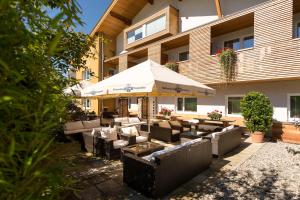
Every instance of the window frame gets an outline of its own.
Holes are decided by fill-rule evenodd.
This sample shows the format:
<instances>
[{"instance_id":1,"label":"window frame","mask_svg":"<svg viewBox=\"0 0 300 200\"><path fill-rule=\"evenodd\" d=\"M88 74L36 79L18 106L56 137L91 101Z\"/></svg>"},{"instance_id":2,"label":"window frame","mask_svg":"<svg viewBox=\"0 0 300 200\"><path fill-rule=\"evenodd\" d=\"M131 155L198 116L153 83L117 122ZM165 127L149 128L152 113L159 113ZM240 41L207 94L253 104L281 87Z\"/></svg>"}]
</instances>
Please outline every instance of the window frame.
<instances>
[{"instance_id":1,"label":"window frame","mask_svg":"<svg viewBox=\"0 0 300 200\"><path fill-rule=\"evenodd\" d=\"M167 22L168 24L167 19L168 21L167 14L165 13L161 15L143 24L142 25L135 28L126 32L126 41L127 39L126 43L128 44L132 44L136 42L137 41L142 40L146 38L156 34L160 32L165 31L167 28ZM158 31L151 34L147 34L147 25L150 24L155 21L161 18L165 18L164 21L164 28ZM128 42L129 37L128 36L130 32L134 32L138 29L142 29L142 37L131 42ZM134 36L135 38L135 35Z\"/></svg>"},{"instance_id":2,"label":"window frame","mask_svg":"<svg viewBox=\"0 0 300 200\"><path fill-rule=\"evenodd\" d=\"M82 80L86 80L88 80L86 81L91 80L91 71L92 73L91 69L86 69L82 71ZM87 78L87 74L89 74L89 78L87 79L86 76ZM87 73L88 72L90 73Z\"/></svg>"},{"instance_id":3,"label":"window frame","mask_svg":"<svg viewBox=\"0 0 300 200\"><path fill-rule=\"evenodd\" d=\"M182 62L190 60L189 59L189 50L185 51L182 51L178 52L178 62ZM187 59L185 60L180 60L180 54L182 54L183 53L187 53Z\"/></svg>"},{"instance_id":4,"label":"window frame","mask_svg":"<svg viewBox=\"0 0 300 200\"><path fill-rule=\"evenodd\" d=\"M179 113L197 113L198 111L198 98L196 97L177 97L176 100L176 112ZM185 106L185 99L188 98L192 98L196 99L196 111L186 111ZM178 110L178 99L181 98L183 99L182 104L182 110Z\"/></svg>"},{"instance_id":5,"label":"window frame","mask_svg":"<svg viewBox=\"0 0 300 200\"><path fill-rule=\"evenodd\" d=\"M224 44L224 48L230 48L235 50L236 51L243 49L241 47L241 42L240 38L237 38L235 39L224 41L223 46ZM239 49L234 49L232 44L232 47L226 47L226 43L231 43L229 42L235 43L233 42L238 41L239 45Z\"/></svg>"},{"instance_id":6,"label":"window frame","mask_svg":"<svg viewBox=\"0 0 300 200\"><path fill-rule=\"evenodd\" d=\"M254 48L255 43L254 39L254 35L250 35L248 36L244 36L242 40L242 48L240 49L245 49ZM253 46L251 47L245 47L245 43L244 43L246 38L247 40L248 38L252 38L253 40Z\"/></svg>"},{"instance_id":7,"label":"window frame","mask_svg":"<svg viewBox=\"0 0 300 200\"><path fill-rule=\"evenodd\" d=\"M91 99L87 98L83 99L83 109L88 110L92 109L91 108ZM87 107L87 105L86 101L87 102L88 99L89 103Z\"/></svg>"},{"instance_id":8,"label":"window frame","mask_svg":"<svg viewBox=\"0 0 300 200\"><path fill-rule=\"evenodd\" d=\"M243 98L244 96L244 94L234 94L232 95L226 95L225 98L225 116L240 117L242 116L242 113L238 114L229 114L228 111L229 107L228 102L229 104L229 98L232 97L239 97Z\"/></svg>"},{"instance_id":9,"label":"window frame","mask_svg":"<svg viewBox=\"0 0 300 200\"><path fill-rule=\"evenodd\" d=\"M289 115L291 115L291 103L290 105L291 96L300 96L300 93L288 93L287 98L287 118L288 122L293 122L295 120L300 120L300 116L299 118L293 118Z\"/></svg>"}]
</instances>

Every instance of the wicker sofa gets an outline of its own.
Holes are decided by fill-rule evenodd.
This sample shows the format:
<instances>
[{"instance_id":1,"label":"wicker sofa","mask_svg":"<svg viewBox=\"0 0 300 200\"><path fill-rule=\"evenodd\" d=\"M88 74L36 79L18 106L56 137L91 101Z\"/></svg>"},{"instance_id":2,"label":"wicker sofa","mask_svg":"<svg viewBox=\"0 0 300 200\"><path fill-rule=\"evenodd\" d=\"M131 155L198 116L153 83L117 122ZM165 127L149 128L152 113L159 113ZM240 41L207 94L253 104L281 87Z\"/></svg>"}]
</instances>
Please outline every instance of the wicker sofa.
<instances>
[{"instance_id":1,"label":"wicker sofa","mask_svg":"<svg viewBox=\"0 0 300 200\"><path fill-rule=\"evenodd\" d=\"M147 156L141 158L130 154L125 154L123 158L123 182L129 186L145 195L145 196L155 198L162 197L203 171L209 167L212 161L211 144L209 140L196 139L166 150L159 151Z\"/></svg>"},{"instance_id":2,"label":"wicker sofa","mask_svg":"<svg viewBox=\"0 0 300 200\"><path fill-rule=\"evenodd\" d=\"M171 143L176 142L180 140L180 135L181 131L176 129L173 129L168 121L164 121L162 122L157 123L159 124L155 124L151 125L150 129L151 137L152 138L166 142ZM148 126L146 125L142 125L141 128L142 131L146 131L148 130Z\"/></svg>"},{"instance_id":3,"label":"wicker sofa","mask_svg":"<svg viewBox=\"0 0 300 200\"><path fill-rule=\"evenodd\" d=\"M228 127L224 129L222 130L224 131L212 133L210 137L211 137L212 149L212 153L213 155L222 156L240 146L241 144L241 136L243 131L242 130L240 127Z\"/></svg>"},{"instance_id":4,"label":"wicker sofa","mask_svg":"<svg viewBox=\"0 0 300 200\"><path fill-rule=\"evenodd\" d=\"M96 120L85 121L81 121L67 122L64 127L64 133L65 135L69 135L79 133L90 131L92 131L94 127L95 128L100 127L100 119L94 119Z\"/></svg>"}]
</instances>

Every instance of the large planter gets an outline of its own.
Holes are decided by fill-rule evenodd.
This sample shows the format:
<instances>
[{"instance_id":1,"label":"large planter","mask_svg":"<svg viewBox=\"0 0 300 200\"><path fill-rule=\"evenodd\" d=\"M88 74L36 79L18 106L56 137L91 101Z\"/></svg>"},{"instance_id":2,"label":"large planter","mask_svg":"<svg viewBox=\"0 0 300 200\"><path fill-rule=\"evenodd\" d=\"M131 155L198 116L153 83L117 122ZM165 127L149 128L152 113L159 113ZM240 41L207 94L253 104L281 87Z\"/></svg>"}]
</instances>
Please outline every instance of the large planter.
<instances>
[{"instance_id":1,"label":"large planter","mask_svg":"<svg viewBox=\"0 0 300 200\"><path fill-rule=\"evenodd\" d=\"M257 131L251 134L251 138L253 143L263 143L264 141L264 133L263 132L259 132Z\"/></svg>"}]
</instances>

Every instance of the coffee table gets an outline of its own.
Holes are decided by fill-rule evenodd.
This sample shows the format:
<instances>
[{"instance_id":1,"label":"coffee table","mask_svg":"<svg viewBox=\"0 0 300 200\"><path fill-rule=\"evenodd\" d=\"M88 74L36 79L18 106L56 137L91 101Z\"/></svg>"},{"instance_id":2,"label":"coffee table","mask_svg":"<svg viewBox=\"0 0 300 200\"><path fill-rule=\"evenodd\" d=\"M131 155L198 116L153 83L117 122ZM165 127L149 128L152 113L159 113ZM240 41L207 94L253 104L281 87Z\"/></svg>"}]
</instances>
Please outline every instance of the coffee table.
<instances>
[{"instance_id":1,"label":"coffee table","mask_svg":"<svg viewBox=\"0 0 300 200\"><path fill-rule=\"evenodd\" d=\"M123 154L128 153L132 154L136 156L141 157L148 155L156 151L163 150L164 148L164 146L156 143L150 142L143 142L141 143L140 143L129 146L122 148L122 152Z\"/></svg>"}]
</instances>

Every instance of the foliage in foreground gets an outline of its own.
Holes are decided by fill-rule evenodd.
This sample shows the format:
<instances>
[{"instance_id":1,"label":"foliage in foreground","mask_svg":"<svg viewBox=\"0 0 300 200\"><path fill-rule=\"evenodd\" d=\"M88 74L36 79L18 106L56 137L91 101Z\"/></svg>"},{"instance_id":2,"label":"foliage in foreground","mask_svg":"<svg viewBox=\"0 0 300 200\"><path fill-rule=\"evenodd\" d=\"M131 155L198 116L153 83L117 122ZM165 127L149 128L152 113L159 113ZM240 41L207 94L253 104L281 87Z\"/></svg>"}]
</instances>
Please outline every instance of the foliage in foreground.
<instances>
[{"instance_id":1,"label":"foliage in foreground","mask_svg":"<svg viewBox=\"0 0 300 200\"><path fill-rule=\"evenodd\" d=\"M242 114L246 122L246 126L251 133L257 131L266 133L270 129L272 125L273 109L272 105L268 97L261 93L257 92L250 92L242 99L241 104L241 108Z\"/></svg>"},{"instance_id":2,"label":"foliage in foreground","mask_svg":"<svg viewBox=\"0 0 300 200\"><path fill-rule=\"evenodd\" d=\"M62 90L70 81L65 75L71 64L75 70L86 66L84 58L92 56L89 50L94 41L84 34L72 32L72 27L81 22L78 16L79 10L76 0L38 0L0 0L0 104L0 199L25 199L60 199L62 192L71 183L63 176L60 161L51 153L54 149L53 138L53 132L58 129L65 116L65 110L69 99L63 95ZM54 17L48 16L49 9L54 9L58 14Z\"/></svg>"}]
</instances>

